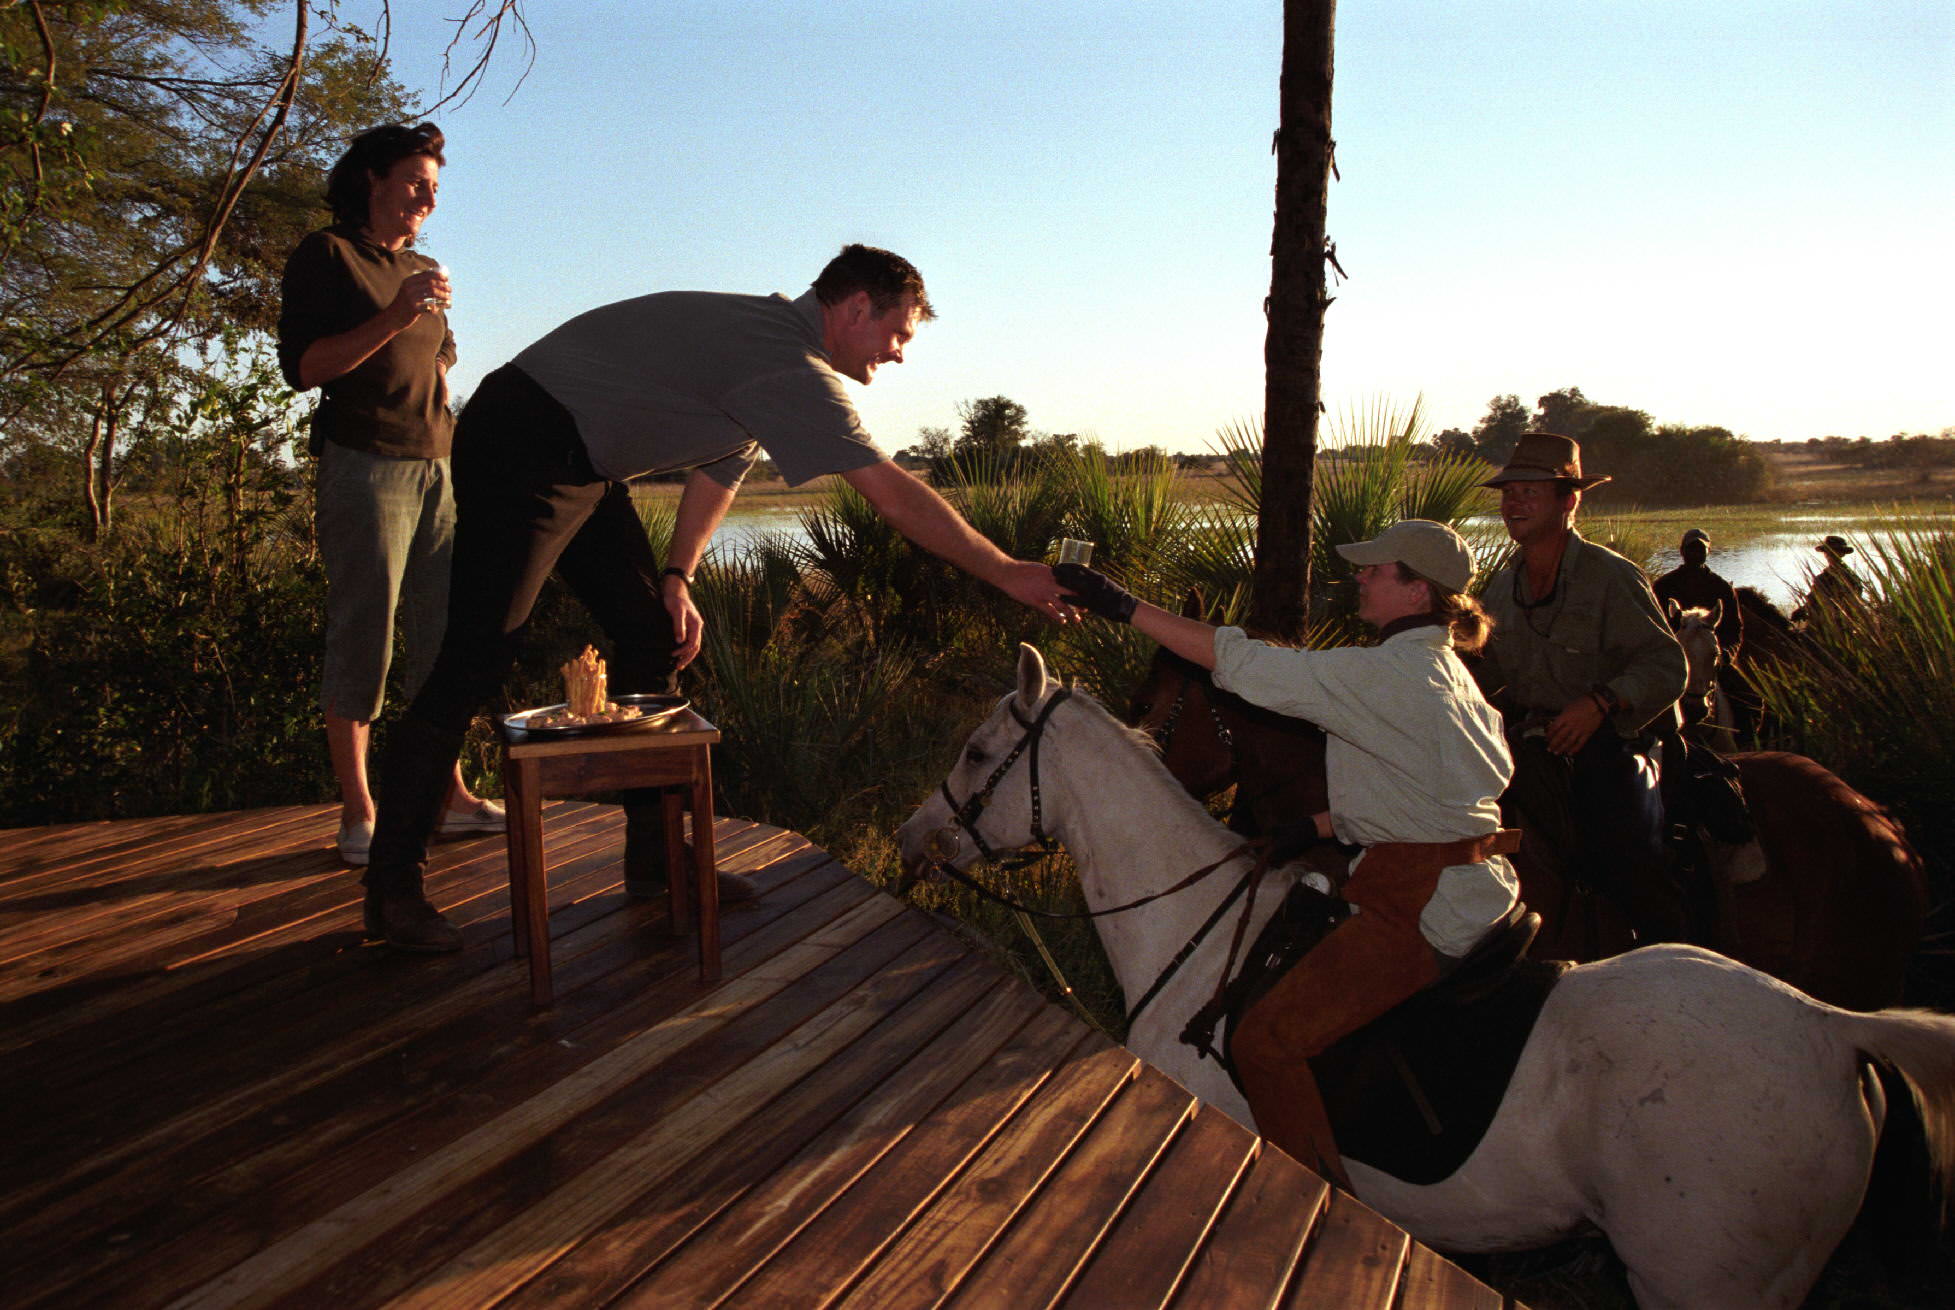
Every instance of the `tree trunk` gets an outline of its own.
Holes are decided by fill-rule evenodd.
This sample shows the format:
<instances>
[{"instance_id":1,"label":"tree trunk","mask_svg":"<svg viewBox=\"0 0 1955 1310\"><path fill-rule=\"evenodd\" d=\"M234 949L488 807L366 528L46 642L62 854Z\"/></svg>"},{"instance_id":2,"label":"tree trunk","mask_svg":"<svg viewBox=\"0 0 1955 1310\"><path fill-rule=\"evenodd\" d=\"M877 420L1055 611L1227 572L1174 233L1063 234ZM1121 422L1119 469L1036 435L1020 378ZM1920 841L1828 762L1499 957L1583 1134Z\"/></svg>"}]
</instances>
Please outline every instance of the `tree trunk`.
<instances>
[{"instance_id":1,"label":"tree trunk","mask_svg":"<svg viewBox=\"0 0 1955 1310\"><path fill-rule=\"evenodd\" d=\"M1249 623L1259 632L1286 640L1300 640L1306 625L1310 548L1310 506L1320 404L1323 318L1326 305L1326 210L1332 160L1331 114L1335 0L1286 0L1278 130L1275 139L1277 181L1265 358L1266 377L1262 491Z\"/></svg>"}]
</instances>

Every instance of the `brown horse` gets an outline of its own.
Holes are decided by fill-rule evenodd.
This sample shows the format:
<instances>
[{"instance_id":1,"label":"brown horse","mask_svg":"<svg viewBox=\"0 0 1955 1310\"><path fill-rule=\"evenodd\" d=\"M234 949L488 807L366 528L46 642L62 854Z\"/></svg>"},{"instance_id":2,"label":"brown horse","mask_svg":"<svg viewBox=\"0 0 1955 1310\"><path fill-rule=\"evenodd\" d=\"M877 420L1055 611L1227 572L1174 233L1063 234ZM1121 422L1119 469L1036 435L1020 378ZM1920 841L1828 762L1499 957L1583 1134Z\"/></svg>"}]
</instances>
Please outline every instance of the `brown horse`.
<instances>
[{"instance_id":1,"label":"brown horse","mask_svg":"<svg viewBox=\"0 0 1955 1310\"><path fill-rule=\"evenodd\" d=\"M1880 1008L1900 1001L1907 962L1919 940L1927 906L1921 864L1895 819L1813 760L1779 751L1733 755L1759 838L1751 847L1716 847L1713 868L1716 903L1709 946L1832 1003L1854 1009ZM1129 720L1154 734L1170 772L1195 795L1206 797L1237 785L1232 827L1268 836L1328 807L1323 733L1310 724L1272 713L1216 688L1205 670L1162 650L1132 701ZM1586 961L1614 954L1634 944L1614 904L1560 874L1559 863L1533 832L1514 861L1526 901L1545 918L1538 955Z\"/></svg>"}]
</instances>

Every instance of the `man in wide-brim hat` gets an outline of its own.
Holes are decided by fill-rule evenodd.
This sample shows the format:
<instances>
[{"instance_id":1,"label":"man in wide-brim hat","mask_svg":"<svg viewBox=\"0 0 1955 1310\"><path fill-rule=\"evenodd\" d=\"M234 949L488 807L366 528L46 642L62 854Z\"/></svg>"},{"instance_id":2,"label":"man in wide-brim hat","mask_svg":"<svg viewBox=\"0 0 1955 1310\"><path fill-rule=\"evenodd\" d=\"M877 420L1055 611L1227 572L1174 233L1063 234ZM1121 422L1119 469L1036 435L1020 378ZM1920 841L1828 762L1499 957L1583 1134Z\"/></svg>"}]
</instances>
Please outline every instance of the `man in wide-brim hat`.
<instances>
[{"instance_id":1,"label":"man in wide-brim hat","mask_svg":"<svg viewBox=\"0 0 1955 1310\"><path fill-rule=\"evenodd\" d=\"M1849 613L1860 604L1865 586L1845 561L1845 556L1855 553L1855 548L1839 535L1829 534L1813 547L1827 559L1826 566L1812 579L1806 601L1790 616L1796 621L1810 620L1822 606L1832 606Z\"/></svg>"},{"instance_id":2,"label":"man in wide-brim hat","mask_svg":"<svg viewBox=\"0 0 1955 1310\"><path fill-rule=\"evenodd\" d=\"M1505 718L1518 769L1506 801L1507 822L1519 827L1566 804L1574 825L1573 866L1620 905L1643 941L1676 939L1685 933L1682 900L1665 866L1656 736L1686 685L1687 663L1640 568L1622 556L1584 539L1574 526L1583 493L1610 480L1583 472L1579 443L1559 433L1523 433L1503 468L1483 484L1500 492L1500 517L1519 550L1489 581L1481 598L1495 625L1475 675Z\"/></svg>"}]
</instances>

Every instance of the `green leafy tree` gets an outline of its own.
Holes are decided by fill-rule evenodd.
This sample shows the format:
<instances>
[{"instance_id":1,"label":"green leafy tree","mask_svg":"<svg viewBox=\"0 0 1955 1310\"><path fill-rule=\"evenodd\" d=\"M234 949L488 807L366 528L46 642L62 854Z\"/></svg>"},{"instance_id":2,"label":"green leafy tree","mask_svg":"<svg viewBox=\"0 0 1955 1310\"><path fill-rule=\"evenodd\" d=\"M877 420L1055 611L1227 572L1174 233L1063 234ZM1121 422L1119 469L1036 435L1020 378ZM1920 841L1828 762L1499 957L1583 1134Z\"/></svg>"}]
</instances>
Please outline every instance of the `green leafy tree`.
<instances>
[{"instance_id":1,"label":"green leafy tree","mask_svg":"<svg viewBox=\"0 0 1955 1310\"><path fill-rule=\"evenodd\" d=\"M381 44L341 17L339 0L23 0L0 7L0 459L10 468L47 467L49 451L65 454L94 536L108 530L120 458L131 450L143 407L184 350L238 326L267 330L274 321L282 262L304 232L321 224L324 172L355 131L410 116L407 92L392 78ZM455 38L487 51L505 20L522 21L515 0L474 0ZM480 59L461 80L466 87L483 67ZM387 0L372 6L385 26Z\"/></svg>"},{"instance_id":2,"label":"green leafy tree","mask_svg":"<svg viewBox=\"0 0 1955 1310\"><path fill-rule=\"evenodd\" d=\"M1514 394L1498 395L1490 401L1487 413L1476 426L1472 434L1474 453L1491 463L1503 464L1520 437L1531 425L1531 411Z\"/></svg>"},{"instance_id":3,"label":"green leafy tree","mask_svg":"<svg viewBox=\"0 0 1955 1310\"><path fill-rule=\"evenodd\" d=\"M962 428L953 448L960 458L987 458L1012 455L1033 436L1028 425L1028 412L1024 406L1002 395L961 402L956 406Z\"/></svg>"}]
</instances>

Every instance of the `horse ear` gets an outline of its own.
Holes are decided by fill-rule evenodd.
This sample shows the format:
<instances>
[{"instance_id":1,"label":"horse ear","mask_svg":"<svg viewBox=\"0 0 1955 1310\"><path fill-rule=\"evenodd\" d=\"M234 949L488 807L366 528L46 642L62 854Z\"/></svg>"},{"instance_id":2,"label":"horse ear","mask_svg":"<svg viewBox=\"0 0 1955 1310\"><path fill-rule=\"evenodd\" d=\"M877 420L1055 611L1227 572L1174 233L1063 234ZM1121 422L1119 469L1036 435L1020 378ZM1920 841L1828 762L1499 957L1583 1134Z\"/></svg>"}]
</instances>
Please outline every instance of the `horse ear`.
<instances>
[{"instance_id":1,"label":"horse ear","mask_svg":"<svg viewBox=\"0 0 1955 1310\"><path fill-rule=\"evenodd\" d=\"M1017 696L1022 707L1029 712L1044 695L1048 681L1046 664L1039 649L1027 643L1021 643L1019 655Z\"/></svg>"},{"instance_id":2,"label":"horse ear","mask_svg":"<svg viewBox=\"0 0 1955 1310\"><path fill-rule=\"evenodd\" d=\"M1679 626L1681 618L1681 608L1673 596L1664 600L1664 614L1669 625L1674 629Z\"/></svg>"},{"instance_id":3,"label":"horse ear","mask_svg":"<svg viewBox=\"0 0 1955 1310\"><path fill-rule=\"evenodd\" d=\"M1710 608L1709 623L1714 629L1720 625L1724 616L1723 602L1722 598L1716 598Z\"/></svg>"},{"instance_id":4,"label":"horse ear","mask_svg":"<svg viewBox=\"0 0 1955 1310\"><path fill-rule=\"evenodd\" d=\"M1200 587L1191 587L1186 594L1180 611L1181 617L1200 620L1205 618L1205 601Z\"/></svg>"}]
</instances>

